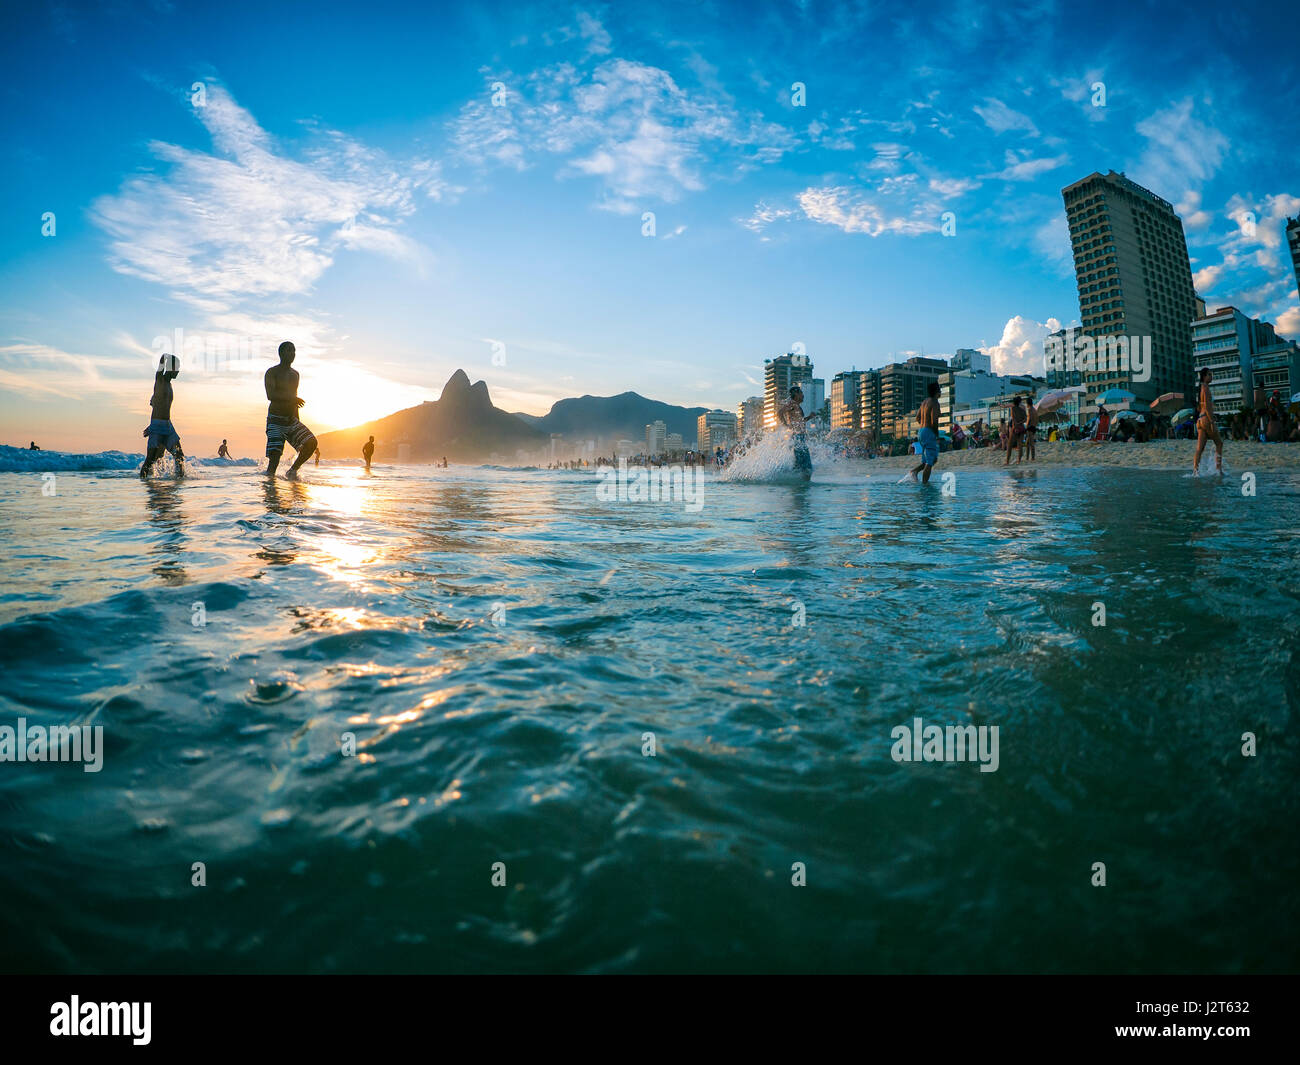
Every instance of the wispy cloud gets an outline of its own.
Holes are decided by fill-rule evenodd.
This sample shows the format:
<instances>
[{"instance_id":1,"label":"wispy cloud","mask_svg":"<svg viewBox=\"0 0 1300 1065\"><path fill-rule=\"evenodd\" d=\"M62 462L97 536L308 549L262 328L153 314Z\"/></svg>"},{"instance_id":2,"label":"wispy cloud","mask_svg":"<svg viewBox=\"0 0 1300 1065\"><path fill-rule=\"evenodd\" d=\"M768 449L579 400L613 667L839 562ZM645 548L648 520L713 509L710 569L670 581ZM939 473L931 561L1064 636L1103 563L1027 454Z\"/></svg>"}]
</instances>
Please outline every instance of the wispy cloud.
<instances>
[{"instance_id":1,"label":"wispy cloud","mask_svg":"<svg viewBox=\"0 0 1300 1065\"><path fill-rule=\"evenodd\" d=\"M665 69L617 57L600 63L587 75L570 63L555 64L520 80L510 75L489 76L488 86L505 86L494 104L492 92L466 104L452 126L452 141L459 160L480 167L496 165L524 170L540 158L558 158L561 178L582 175L598 180L601 190L600 207L626 214L642 209L648 201L676 202L683 194L703 190L709 182L778 159L796 144L789 130L753 114L743 114L722 95L687 93Z\"/></svg>"},{"instance_id":2,"label":"wispy cloud","mask_svg":"<svg viewBox=\"0 0 1300 1065\"><path fill-rule=\"evenodd\" d=\"M93 204L92 218L110 237L110 262L116 271L163 285L180 297L211 309L230 306L243 297L306 293L332 263L340 248L364 249L418 264L428 255L393 227L413 210L413 193L439 179L431 166L403 169L356 141L328 130L303 160L290 158L221 85L210 85L204 106L193 109L213 140L211 154L156 141L150 148L169 167L164 174L141 174L126 180L117 194L102 197Z\"/></svg>"}]
</instances>

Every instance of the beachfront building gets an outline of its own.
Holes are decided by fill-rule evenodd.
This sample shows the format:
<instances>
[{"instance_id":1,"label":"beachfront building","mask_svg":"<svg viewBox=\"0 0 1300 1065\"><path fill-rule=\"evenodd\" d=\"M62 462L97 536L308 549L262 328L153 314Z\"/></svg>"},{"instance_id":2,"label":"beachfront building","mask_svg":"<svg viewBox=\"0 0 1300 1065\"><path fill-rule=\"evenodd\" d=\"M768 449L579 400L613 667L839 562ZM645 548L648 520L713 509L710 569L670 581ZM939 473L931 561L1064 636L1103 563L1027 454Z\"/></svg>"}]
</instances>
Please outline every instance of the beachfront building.
<instances>
[{"instance_id":1,"label":"beachfront building","mask_svg":"<svg viewBox=\"0 0 1300 1065\"><path fill-rule=\"evenodd\" d=\"M810 388L805 390L804 402L802 408L805 417L811 417L816 415L826 407L825 380L821 378L813 378L810 382Z\"/></svg>"},{"instance_id":2,"label":"beachfront building","mask_svg":"<svg viewBox=\"0 0 1300 1065\"><path fill-rule=\"evenodd\" d=\"M879 434L895 436L906 436L911 417L927 397L928 385L948 369L948 364L942 359L916 356L901 363L892 363L879 370L879 397L871 413L874 424L862 426Z\"/></svg>"},{"instance_id":3,"label":"beachfront building","mask_svg":"<svg viewBox=\"0 0 1300 1065\"><path fill-rule=\"evenodd\" d=\"M642 446L642 442L624 439L620 439L616 441L614 448L614 454L616 458L629 458L638 454Z\"/></svg>"},{"instance_id":4,"label":"beachfront building","mask_svg":"<svg viewBox=\"0 0 1300 1065\"><path fill-rule=\"evenodd\" d=\"M737 410L737 433L738 439L745 439L760 434L763 428L763 413L764 401L762 396L751 396L739 403Z\"/></svg>"},{"instance_id":5,"label":"beachfront building","mask_svg":"<svg viewBox=\"0 0 1300 1065\"><path fill-rule=\"evenodd\" d=\"M663 453L665 445L666 431L666 424L661 420L645 425L645 454L650 457L654 457Z\"/></svg>"},{"instance_id":6,"label":"beachfront building","mask_svg":"<svg viewBox=\"0 0 1300 1065\"><path fill-rule=\"evenodd\" d=\"M1067 353L1073 351L1073 342L1076 331L1072 328L1057 331L1048 335L1044 341L1044 360L1047 385L1049 389L1063 389L1083 385L1083 372L1067 357Z\"/></svg>"},{"instance_id":7,"label":"beachfront building","mask_svg":"<svg viewBox=\"0 0 1300 1065\"><path fill-rule=\"evenodd\" d=\"M810 357L805 354L789 353L764 361L764 395L763 424L768 431L777 428L776 410L788 397L789 389L796 384L800 385L805 395L805 409L812 390L812 363Z\"/></svg>"},{"instance_id":8,"label":"beachfront building","mask_svg":"<svg viewBox=\"0 0 1300 1065\"><path fill-rule=\"evenodd\" d=\"M971 370L969 371L992 373L992 356L975 349L959 348L949 362L949 368L954 371Z\"/></svg>"},{"instance_id":9,"label":"beachfront building","mask_svg":"<svg viewBox=\"0 0 1300 1065\"><path fill-rule=\"evenodd\" d=\"M719 447L727 447L737 440L737 414L719 409L706 412L698 416L697 427L698 447L700 451L708 453Z\"/></svg>"},{"instance_id":10,"label":"beachfront building","mask_svg":"<svg viewBox=\"0 0 1300 1065\"><path fill-rule=\"evenodd\" d=\"M1082 367L1088 402L1094 404L1096 395L1111 388L1125 389L1147 404L1165 392L1187 392L1193 380L1190 323L1198 311L1182 223L1171 204L1116 171L1094 173L1062 189L1072 245L1083 333L1098 341L1107 338L1150 338L1151 358L1148 380L1136 380L1132 367L1102 366ZM1099 346L1114 351L1116 340Z\"/></svg>"},{"instance_id":11,"label":"beachfront building","mask_svg":"<svg viewBox=\"0 0 1300 1065\"><path fill-rule=\"evenodd\" d=\"M940 401L939 431L950 432L956 414L975 408L987 406L991 399L1018 394L1032 398L1044 384L1044 379L1026 375L999 375L988 372L965 369L956 371L949 370L939 375ZM914 417L909 425L916 426Z\"/></svg>"},{"instance_id":12,"label":"beachfront building","mask_svg":"<svg viewBox=\"0 0 1300 1065\"><path fill-rule=\"evenodd\" d=\"M1273 391L1279 392L1283 405L1287 405L1289 398L1300 391L1300 346L1296 342L1279 338L1276 344L1258 351L1252 357L1252 381L1254 390L1252 408L1262 405Z\"/></svg>"},{"instance_id":13,"label":"beachfront building","mask_svg":"<svg viewBox=\"0 0 1300 1065\"><path fill-rule=\"evenodd\" d=\"M1286 235L1297 285L1297 292L1300 293L1300 215L1295 218L1288 218L1286 225Z\"/></svg>"},{"instance_id":14,"label":"beachfront building","mask_svg":"<svg viewBox=\"0 0 1300 1065\"><path fill-rule=\"evenodd\" d=\"M863 371L859 389L859 428L868 431L874 438L878 438L881 432L881 370L876 370Z\"/></svg>"},{"instance_id":15,"label":"beachfront building","mask_svg":"<svg viewBox=\"0 0 1300 1065\"><path fill-rule=\"evenodd\" d=\"M670 457L678 457L684 453L685 447L683 436L679 433L669 433L665 435L664 444L664 454Z\"/></svg>"},{"instance_id":16,"label":"beachfront building","mask_svg":"<svg viewBox=\"0 0 1300 1065\"><path fill-rule=\"evenodd\" d=\"M861 417L861 389L865 371L850 370L838 373L831 380L829 407L829 424L832 429L839 428L855 430L862 428Z\"/></svg>"},{"instance_id":17,"label":"beachfront building","mask_svg":"<svg viewBox=\"0 0 1300 1065\"><path fill-rule=\"evenodd\" d=\"M1211 314L1192 322L1194 368L1199 380L1200 369L1211 369L1210 389L1216 415L1231 416L1244 406L1252 407L1253 359L1259 351L1277 347L1279 340L1272 325L1248 316L1233 306L1219 307Z\"/></svg>"}]
</instances>

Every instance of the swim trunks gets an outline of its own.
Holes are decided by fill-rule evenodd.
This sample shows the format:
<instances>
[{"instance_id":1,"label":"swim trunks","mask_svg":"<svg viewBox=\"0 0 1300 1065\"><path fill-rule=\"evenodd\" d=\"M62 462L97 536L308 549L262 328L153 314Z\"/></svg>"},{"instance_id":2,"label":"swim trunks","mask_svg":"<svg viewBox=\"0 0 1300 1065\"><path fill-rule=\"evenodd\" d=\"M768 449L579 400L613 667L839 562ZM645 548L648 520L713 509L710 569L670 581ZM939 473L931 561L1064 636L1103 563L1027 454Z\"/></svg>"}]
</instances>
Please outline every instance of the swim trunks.
<instances>
[{"instance_id":1,"label":"swim trunks","mask_svg":"<svg viewBox=\"0 0 1300 1065\"><path fill-rule=\"evenodd\" d=\"M796 470L811 472L812 466L810 454L806 444L806 435L802 433L794 433L794 463Z\"/></svg>"},{"instance_id":2,"label":"swim trunks","mask_svg":"<svg viewBox=\"0 0 1300 1065\"><path fill-rule=\"evenodd\" d=\"M174 454L180 451L181 445L180 439L169 419L152 419L142 435L148 438L148 446L150 450L157 448L164 448Z\"/></svg>"},{"instance_id":3,"label":"swim trunks","mask_svg":"<svg viewBox=\"0 0 1300 1065\"><path fill-rule=\"evenodd\" d=\"M919 435L919 442L921 446L921 456L924 465L933 467L937 462L939 451L939 440L936 431L928 427L921 427Z\"/></svg>"},{"instance_id":4,"label":"swim trunks","mask_svg":"<svg viewBox=\"0 0 1300 1065\"><path fill-rule=\"evenodd\" d=\"M299 453L314 451L317 444L316 439L310 430L296 418L289 418L268 414L266 426L267 444L266 453L268 457L282 452L286 441L292 445Z\"/></svg>"}]
</instances>

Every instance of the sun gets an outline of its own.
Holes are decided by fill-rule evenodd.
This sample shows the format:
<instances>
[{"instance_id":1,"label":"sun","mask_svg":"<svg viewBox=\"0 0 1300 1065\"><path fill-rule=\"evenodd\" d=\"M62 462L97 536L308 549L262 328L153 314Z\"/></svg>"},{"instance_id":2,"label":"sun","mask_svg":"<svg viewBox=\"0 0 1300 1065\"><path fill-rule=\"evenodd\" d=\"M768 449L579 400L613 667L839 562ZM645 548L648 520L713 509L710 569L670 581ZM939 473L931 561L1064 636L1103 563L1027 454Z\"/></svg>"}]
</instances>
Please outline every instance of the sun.
<instances>
[{"instance_id":1,"label":"sun","mask_svg":"<svg viewBox=\"0 0 1300 1065\"><path fill-rule=\"evenodd\" d=\"M303 421L319 431L347 428L377 419L432 397L420 389L397 383L350 364L319 362L303 370L298 394L306 401L300 413Z\"/></svg>"}]
</instances>

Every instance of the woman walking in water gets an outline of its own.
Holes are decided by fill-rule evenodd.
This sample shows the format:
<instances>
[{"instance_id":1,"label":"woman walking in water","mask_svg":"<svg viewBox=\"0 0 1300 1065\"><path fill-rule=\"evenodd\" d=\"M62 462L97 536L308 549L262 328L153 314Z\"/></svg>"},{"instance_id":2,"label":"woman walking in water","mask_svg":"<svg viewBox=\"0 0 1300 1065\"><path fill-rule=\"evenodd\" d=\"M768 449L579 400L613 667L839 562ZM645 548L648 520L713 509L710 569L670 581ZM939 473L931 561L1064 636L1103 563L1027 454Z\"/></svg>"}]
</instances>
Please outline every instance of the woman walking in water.
<instances>
[{"instance_id":1,"label":"woman walking in water","mask_svg":"<svg viewBox=\"0 0 1300 1065\"><path fill-rule=\"evenodd\" d=\"M1198 440L1193 463L1193 474L1199 477L1199 463L1208 438L1214 440L1215 446L1216 472L1221 475L1223 471L1222 461L1223 441L1214 421L1213 404L1209 386L1212 375L1210 368L1203 368L1200 372L1200 392L1199 403L1200 411L1197 423Z\"/></svg>"}]
</instances>

